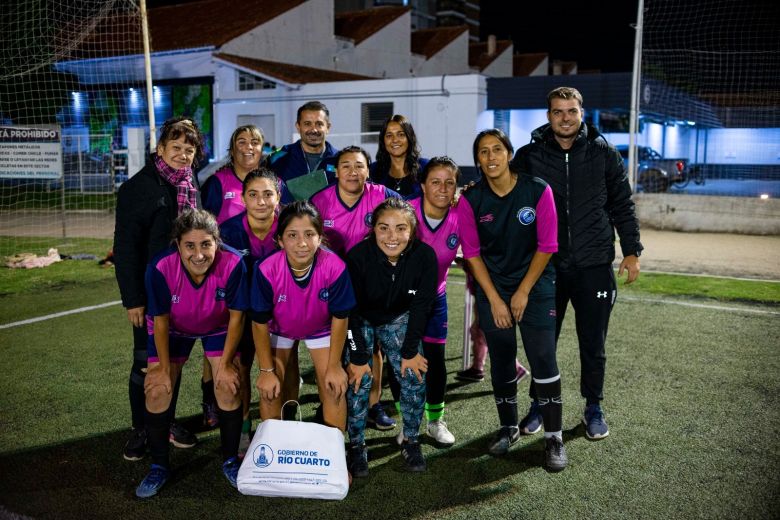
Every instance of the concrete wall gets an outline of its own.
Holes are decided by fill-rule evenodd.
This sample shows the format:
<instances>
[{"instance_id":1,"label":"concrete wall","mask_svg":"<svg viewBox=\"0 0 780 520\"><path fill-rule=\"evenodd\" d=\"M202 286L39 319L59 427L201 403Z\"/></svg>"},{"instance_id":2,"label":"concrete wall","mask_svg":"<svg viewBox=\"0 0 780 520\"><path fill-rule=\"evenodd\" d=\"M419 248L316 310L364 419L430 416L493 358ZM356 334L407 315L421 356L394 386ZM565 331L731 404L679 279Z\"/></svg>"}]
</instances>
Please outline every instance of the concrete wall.
<instances>
[{"instance_id":1,"label":"concrete wall","mask_svg":"<svg viewBox=\"0 0 780 520\"><path fill-rule=\"evenodd\" d=\"M468 32L464 32L440 51L426 61L423 56L418 64L413 61L414 73L415 76L433 76L445 74L466 74L471 72L468 63L468 52L469 36Z\"/></svg>"},{"instance_id":2,"label":"concrete wall","mask_svg":"<svg viewBox=\"0 0 780 520\"><path fill-rule=\"evenodd\" d=\"M634 195L638 216L642 226L654 229L691 232L718 232L763 235L780 235L780 200L776 199L763 200L755 198L708 196L697 196L674 194L648 194L640 193Z\"/></svg>"},{"instance_id":3,"label":"concrete wall","mask_svg":"<svg viewBox=\"0 0 780 520\"><path fill-rule=\"evenodd\" d=\"M340 67L339 70L344 70L358 74L380 78L395 78L408 77L412 68L411 49L411 14L407 12L354 47L354 60L351 64L351 70Z\"/></svg>"},{"instance_id":4,"label":"concrete wall","mask_svg":"<svg viewBox=\"0 0 780 520\"><path fill-rule=\"evenodd\" d=\"M513 45L511 45L482 71L483 75L491 77L512 77L513 73ZM543 96L542 98L543 102L545 99Z\"/></svg>"},{"instance_id":5,"label":"concrete wall","mask_svg":"<svg viewBox=\"0 0 780 520\"><path fill-rule=\"evenodd\" d=\"M361 131L361 104L369 102L393 102L394 112L407 116L414 126L424 156L449 155L460 165L468 166L472 164L471 145L478 128L479 117L487 109L486 77L479 75L450 75L442 77L433 77L359 81L303 85L295 89L278 88L273 90L245 92L229 92L223 89L215 109L215 151L223 156L239 115L273 116L275 133L266 139L278 146L291 142L293 138L296 109L308 100L319 100L325 103L331 112L332 135L329 140L334 146L342 147L348 144L360 144L375 157L377 144L363 143L357 134Z\"/></svg>"},{"instance_id":6,"label":"concrete wall","mask_svg":"<svg viewBox=\"0 0 780 520\"><path fill-rule=\"evenodd\" d=\"M247 33L243 34L222 46L220 52L253 58L275 61L324 69L334 69L334 56L337 49L336 40L333 33L334 23L334 13L333 0L309 0Z\"/></svg>"}]
</instances>

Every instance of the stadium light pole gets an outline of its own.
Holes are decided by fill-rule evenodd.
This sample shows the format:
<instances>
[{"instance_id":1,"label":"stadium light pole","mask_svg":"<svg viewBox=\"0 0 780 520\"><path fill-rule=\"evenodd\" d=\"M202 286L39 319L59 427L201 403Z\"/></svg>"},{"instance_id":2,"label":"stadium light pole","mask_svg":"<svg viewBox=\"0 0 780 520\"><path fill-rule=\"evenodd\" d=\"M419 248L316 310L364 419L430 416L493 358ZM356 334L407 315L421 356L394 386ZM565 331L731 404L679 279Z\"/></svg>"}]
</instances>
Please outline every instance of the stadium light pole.
<instances>
[{"instance_id":1,"label":"stadium light pole","mask_svg":"<svg viewBox=\"0 0 780 520\"><path fill-rule=\"evenodd\" d=\"M634 55L632 76L631 99L629 127L629 144L628 157L629 181L632 189L635 187L637 175L637 159L636 138L638 130L639 100L639 92L641 81L641 58L644 0L638 0L637 21L635 25L635 36Z\"/></svg>"},{"instance_id":2,"label":"stadium light pole","mask_svg":"<svg viewBox=\"0 0 780 520\"><path fill-rule=\"evenodd\" d=\"M143 47L144 51L144 58L146 85L149 125L150 132L149 137L149 152L153 152L156 146L156 125L154 113L154 106L153 89L151 69L150 48L149 39L148 20L145 0L140 0Z\"/></svg>"}]
</instances>

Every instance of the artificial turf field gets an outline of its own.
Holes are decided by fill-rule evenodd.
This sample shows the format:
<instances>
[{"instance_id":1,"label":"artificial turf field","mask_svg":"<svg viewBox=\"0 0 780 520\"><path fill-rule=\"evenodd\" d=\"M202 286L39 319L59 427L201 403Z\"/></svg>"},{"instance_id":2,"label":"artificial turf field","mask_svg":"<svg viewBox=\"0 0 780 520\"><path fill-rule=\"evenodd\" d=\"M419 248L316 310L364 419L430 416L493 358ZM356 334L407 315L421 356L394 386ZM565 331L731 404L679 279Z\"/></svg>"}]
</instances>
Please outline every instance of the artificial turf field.
<instances>
[{"instance_id":1,"label":"artificial turf field","mask_svg":"<svg viewBox=\"0 0 780 520\"><path fill-rule=\"evenodd\" d=\"M558 346L564 393L564 438L571 466L557 475L542 469L542 435L521 438L505 459L487 456L486 447L498 424L489 383L462 384L451 378L461 366L463 279L455 276L450 286L449 380L446 421L458 440L452 448L439 450L422 437L429 470L421 475L404 473L393 432L367 431L371 477L355 482L344 502L246 497L229 486L221 473L218 431L201 432L195 449L171 451L175 475L156 498L141 502L134 497L134 488L148 470L148 460L131 464L120 457L128 428L127 377L131 362L131 332L119 305L22 326L0 329L3 374L0 380L0 518L15 514L38 518L450 518L776 518L780 513L779 401L780 391L780 308L775 304L753 304L642 294L641 287L620 293L609 331L605 411L612 435L598 443L586 439L580 422L579 367L572 319L568 318ZM112 272L56 274L60 264L41 271L57 283L27 282L12 284L8 274L0 278L0 324L119 299ZM177 415L187 427L200 432L200 354L197 346L184 374ZM304 419L311 419L317 398L307 354L302 350ZM521 416L526 409L527 379L519 385Z\"/></svg>"}]
</instances>

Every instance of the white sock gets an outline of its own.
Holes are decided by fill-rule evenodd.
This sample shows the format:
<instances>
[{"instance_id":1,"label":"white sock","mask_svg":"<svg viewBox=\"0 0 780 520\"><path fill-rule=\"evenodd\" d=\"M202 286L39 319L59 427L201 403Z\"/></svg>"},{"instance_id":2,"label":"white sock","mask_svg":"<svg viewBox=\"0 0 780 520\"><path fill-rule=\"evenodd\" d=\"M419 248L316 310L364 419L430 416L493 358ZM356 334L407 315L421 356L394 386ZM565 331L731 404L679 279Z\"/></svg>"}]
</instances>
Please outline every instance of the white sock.
<instances>
[{"instance_id":1,"label":"white sock","mask_svg":"<svg viewBox=\"0 0 780 520\"><path fill-rule=\"evenodd\" d=\"M555 437L562 441L562 431L557 431L549 432L545 431L544 434L544 438L546 439L550 438Z\"/></svg>"}]
</instances>

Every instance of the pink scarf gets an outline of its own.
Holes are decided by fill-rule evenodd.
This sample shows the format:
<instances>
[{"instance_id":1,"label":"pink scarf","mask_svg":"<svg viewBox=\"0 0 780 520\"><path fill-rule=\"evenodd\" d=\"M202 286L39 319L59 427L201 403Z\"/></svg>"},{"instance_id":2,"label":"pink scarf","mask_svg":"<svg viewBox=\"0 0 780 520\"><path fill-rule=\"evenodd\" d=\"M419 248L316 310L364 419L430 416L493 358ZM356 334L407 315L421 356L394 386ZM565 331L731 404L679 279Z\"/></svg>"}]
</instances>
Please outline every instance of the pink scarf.
<instances>
[{"instance_id":1,"label":"pink scarf","mask_svg":"<svg viewBox=\"0 0 780 520\"><path fill-rule=\"evenodd\" d=\"M166 163L159 155L155 155L155 165L160 176L167 182L177 188L177 194L178 214L181 214L184 209L188 208L197 209L196 189L191 182L192 170L190 167L175 169Z\"/></svg>"}]
</instances>

